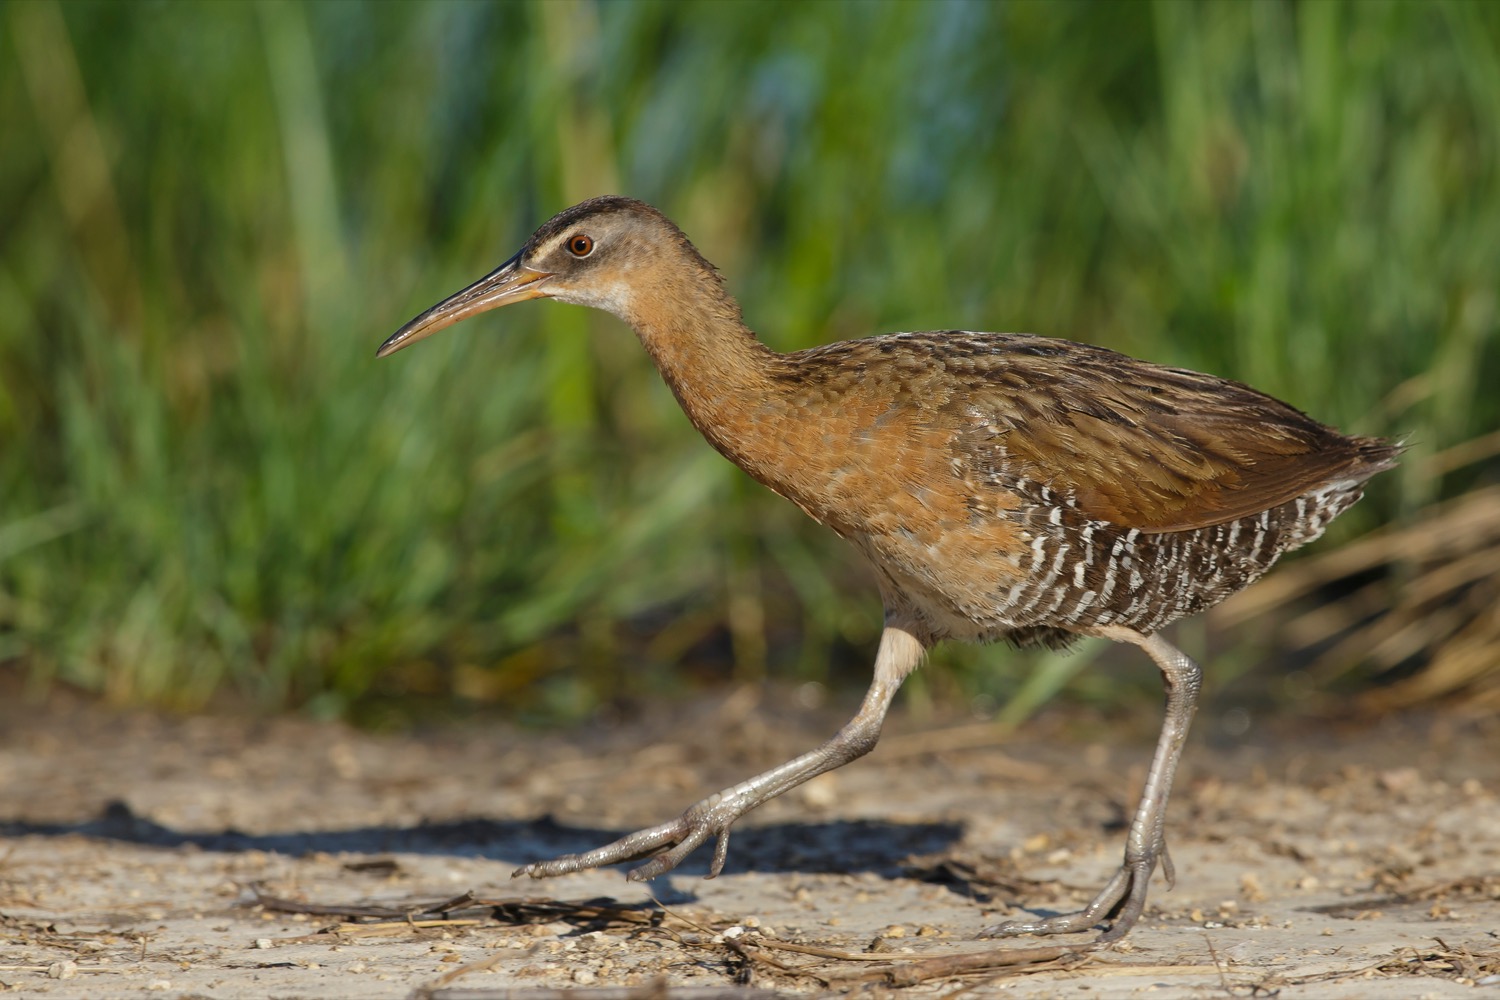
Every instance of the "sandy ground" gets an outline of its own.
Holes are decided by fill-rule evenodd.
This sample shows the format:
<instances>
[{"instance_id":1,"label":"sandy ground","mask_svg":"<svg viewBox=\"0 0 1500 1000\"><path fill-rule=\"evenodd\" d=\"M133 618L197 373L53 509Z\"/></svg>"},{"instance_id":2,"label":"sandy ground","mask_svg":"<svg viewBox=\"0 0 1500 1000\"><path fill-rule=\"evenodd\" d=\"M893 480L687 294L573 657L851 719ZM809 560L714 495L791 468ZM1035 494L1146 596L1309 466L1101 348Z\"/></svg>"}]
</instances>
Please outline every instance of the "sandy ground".
<instances>
[{"instance_id":1,"label":"sandy ground","mask_svg":"<svg viewBox=\"0 0 1500 1000\"><path fill-rule=\"evenodd\" d=\"M1290 721L1228 742L1209 725L1195 733L1167 820L1177 888L1157 882L1146 917L1122 946L1102 952L1065 951L1089 939L976 941L976 931L1009 915L1072 909L1103 882L1120 856L1124 823L1143 773L1156 718L1103 723L1057 711L1009 738L975 722L918 725L898 711L874 755L773 802L736 829L726 874L706 882L704 849L683 870L641 886L610 869L543 881L511 881L514 864L599 845L627 830L668 818L699 797L812 745L835 728L846 705L800 710L790 693L742 690L620 725L544 735L493 724L390 737L303 721L120 714L64 697L0 710L0 986L30 997L499 997L568 989L585 996L707 996L738 985L785 993L1059 996L1500 997L1500 723L1449 716L1393 719L1361 727ZM972 953L990 954L966 974L933 963Z\"/></svg>"}]
</instances>

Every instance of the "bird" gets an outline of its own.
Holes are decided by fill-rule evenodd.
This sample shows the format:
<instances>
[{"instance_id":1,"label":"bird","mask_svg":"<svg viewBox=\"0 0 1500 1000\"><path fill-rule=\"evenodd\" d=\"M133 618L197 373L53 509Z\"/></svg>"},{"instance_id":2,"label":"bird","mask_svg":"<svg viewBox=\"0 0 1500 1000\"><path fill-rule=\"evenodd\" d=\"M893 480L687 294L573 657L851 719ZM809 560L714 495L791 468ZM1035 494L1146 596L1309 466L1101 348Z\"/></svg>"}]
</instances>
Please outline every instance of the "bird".
<instances>
[{"instance_id":1,"label":"bird","mask_svg":"<svg viewBox=\"0 0 1500 1000\"><path fill-rule=\"evenodd\" d=\"M1367 479L1396 465L1401 442L1342 433L1269 396L1231 379L1145 362L1098 346L1028 334L950 331L885 334L784 353L770 348L749 328L722 277L672 221L645 201L605 195L576 204L547 221L500 267L413 318L378 347L381 359L480 312L540 297L604 310L632 328L692 424L724 457L854 545L873 567L885 613L870 685L855 716L823 745L695 803L680 816L589 851L523 865L513 876L547 877L646 858L626 876L637 881L661 876L713 837L710 879L723 872L733 823L769 799L871 751L897 690L937 642L951 640L1060 648L1089 635L1141 648L1161 671L1166 692L1164 720L1117 871L1087 905L1075 912L1006 921L980 930L983 937L1099 931L1095 944L1118 942L1139 921L1158 865L1170 889L1176 880L1164 835L1167 801L1201 687L1201 667L1160 634L1165 625L1213 606L1258 579L1283 553L1319 538L1331 520L1360 499Z\"/></svg>"}]
</instances>

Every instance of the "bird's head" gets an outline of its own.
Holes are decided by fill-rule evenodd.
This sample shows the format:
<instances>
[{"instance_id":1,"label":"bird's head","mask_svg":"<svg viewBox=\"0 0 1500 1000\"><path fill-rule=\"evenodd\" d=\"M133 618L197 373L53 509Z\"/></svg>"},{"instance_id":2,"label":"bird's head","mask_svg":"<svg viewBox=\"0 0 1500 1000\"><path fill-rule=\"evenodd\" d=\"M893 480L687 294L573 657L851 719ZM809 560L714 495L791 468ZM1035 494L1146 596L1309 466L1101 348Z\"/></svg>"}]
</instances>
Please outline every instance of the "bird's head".
<instances>
[{"instance_id":1,"label":"bird's head","mask_svg":"<svg viewBox=\"0 0 1500 1000\"><path fill-rule=\"evenodd\" d=\"M571 207L542 225L513 257L489 274L413 318L380 346L376 357L384 357L461 320L484 311L539 297L600 308L629 320L633 294L647 283L643 277L661 262L668 247L703 262L677 227L648 204L624 197L606 195Z\"/></svg>"}]
</instances>

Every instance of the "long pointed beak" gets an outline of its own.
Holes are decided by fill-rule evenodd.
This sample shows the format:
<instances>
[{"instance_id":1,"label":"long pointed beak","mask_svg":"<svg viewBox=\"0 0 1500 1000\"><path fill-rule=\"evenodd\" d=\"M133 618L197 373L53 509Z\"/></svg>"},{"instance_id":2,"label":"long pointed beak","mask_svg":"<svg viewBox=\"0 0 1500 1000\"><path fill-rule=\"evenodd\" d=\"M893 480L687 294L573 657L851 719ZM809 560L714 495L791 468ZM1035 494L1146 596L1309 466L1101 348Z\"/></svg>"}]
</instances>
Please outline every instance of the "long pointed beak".
<instances>
[{"instance_id":1,"label":"long pointed beak","mask_svg":"<svg viewBox=\"0 0 1500 1000\"><path fill-rule=\"evenodd\" d=\"M529 269L521 265L517 254L494 271L415 317L388 338L377 350L376 358L384 358L440 330L478 313L545 295L542 286L551 273Z\"/></svg>"}]
</instances>

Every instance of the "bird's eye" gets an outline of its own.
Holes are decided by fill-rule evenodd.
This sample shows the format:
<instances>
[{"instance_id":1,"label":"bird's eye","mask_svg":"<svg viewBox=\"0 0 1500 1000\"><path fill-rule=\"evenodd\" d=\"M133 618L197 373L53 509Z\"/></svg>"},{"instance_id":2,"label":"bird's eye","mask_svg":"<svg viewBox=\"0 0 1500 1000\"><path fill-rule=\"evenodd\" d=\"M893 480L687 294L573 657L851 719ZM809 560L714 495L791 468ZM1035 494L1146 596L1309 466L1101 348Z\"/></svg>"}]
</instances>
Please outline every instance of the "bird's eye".
<instances>
[{"instance_id":1,"label":"bird's eye","mask_svg":"<svg viewBox=\"0 0 1500 1000\"><path fill-rule=\"evenodd\" d=\"M594 241L586 234L575 234L567 241L567 248L574 256L582 258L588 256L594 248Z\"/></svg>"}]
</instances>

